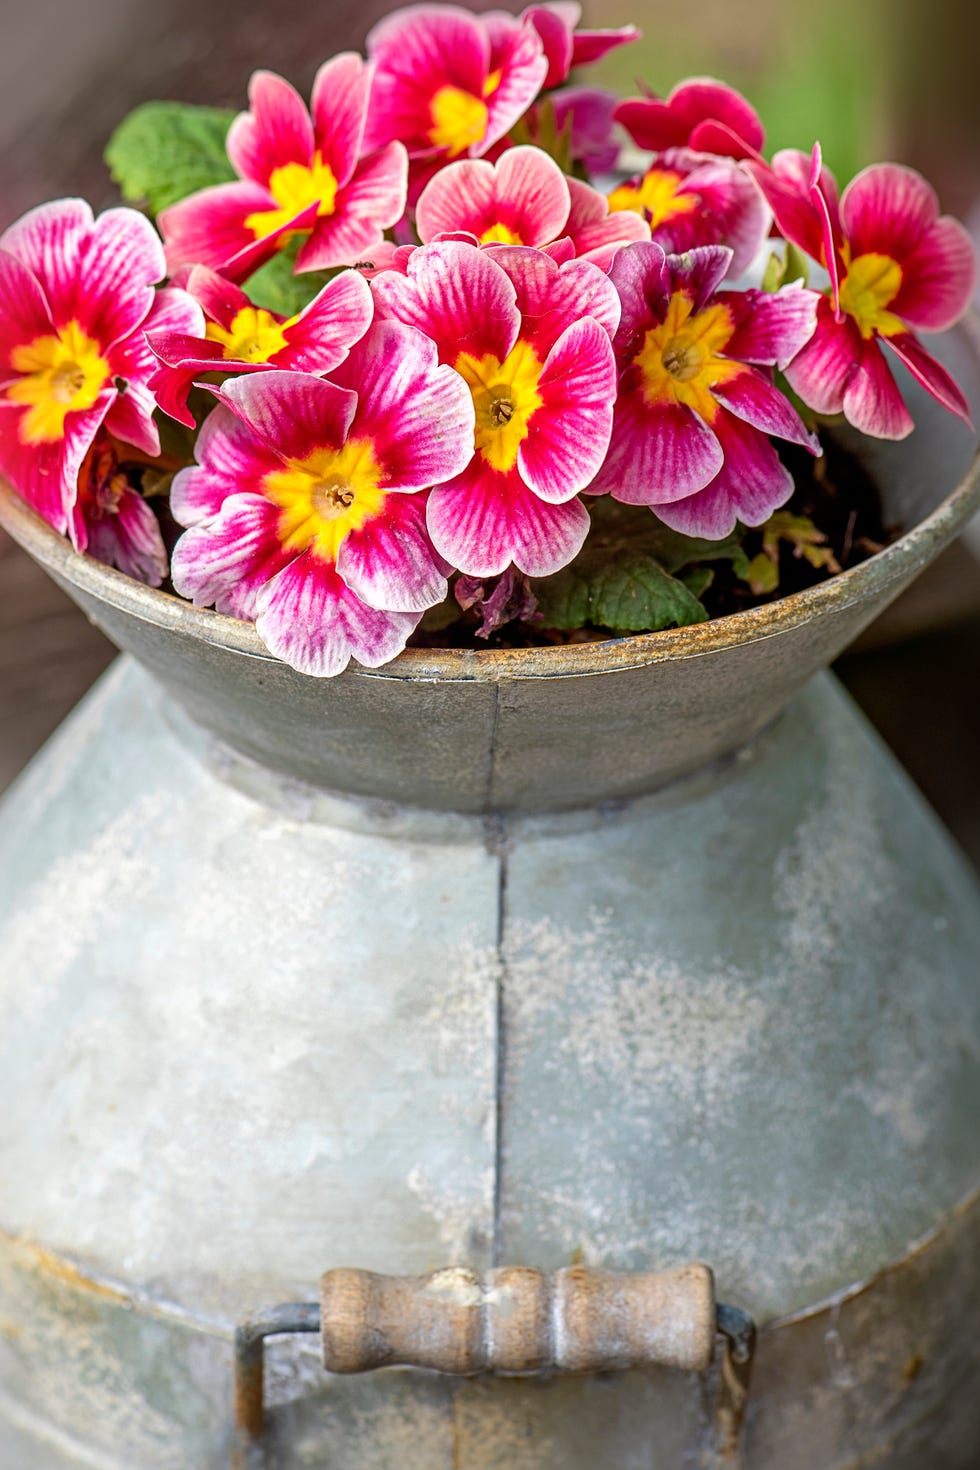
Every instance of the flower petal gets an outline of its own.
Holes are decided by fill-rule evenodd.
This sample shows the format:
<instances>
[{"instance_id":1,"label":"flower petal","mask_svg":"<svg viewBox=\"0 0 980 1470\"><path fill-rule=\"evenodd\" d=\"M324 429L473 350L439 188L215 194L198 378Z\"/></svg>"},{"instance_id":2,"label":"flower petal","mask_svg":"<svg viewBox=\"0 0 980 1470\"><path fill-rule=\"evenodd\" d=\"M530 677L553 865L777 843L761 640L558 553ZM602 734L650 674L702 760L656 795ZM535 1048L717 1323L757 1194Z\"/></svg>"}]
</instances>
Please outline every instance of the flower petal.
<instances>
[{"instance_id":1,"label":"flower petal","mask_svg":"<svg viewBox=\"0 0 980 1470\"><path fill-rule=\"evenodd\" d=\"M849 375L843 398L843 409L848 422L860 430L875 437L898 440L906 437L915 426L876 339L862 343L861 357Z\"/></svg>"},{"instance_id":2,"label":"flower petal","mask_svg":"<svg viewBox=\"0 0 980 1470\"><path fill-rule=\"evenodd\" d=\"M309 373L325 373L342 363L352 345L363 337L373 320L374 304L369 285L360 273L347 269L329 281L301 313L283 328L287 346L275 355L275 365Z\"/></svg>"},{"instance_id":3,"label":"flower petal","mask_svg":"<svg viewBox=\"0 0 980 1470\"><path fill-rule=\"evenodd\" d=\"M655 98L630 99L617 107L616 118L628 131L638 146L656 153L672 147L692 145L692 132L698 125L709 121L723 124L738 138L755 150L762 149L765 133L757 113L742 95L727 85L709 77L693 77L679 84L664 102Z\"/></svg>"},{"instance_id":4,"label":"flower petal","mask_svg":"<svg viewBox=\"0 0 980 1470\"><path fill-rule=\"evenodd\" d=\"M489 71L491 76L499 79L486 98L488 116L485 138L470 149L475 155L485 152L508 132L534 102L542 88L549 68L540 37L533 26L522 24L505 12L488 11L481 18L483 27L490 39Z\"/></svg>"},{"instance_id":5,"label":"flower petal","mask_svg":"<svg viewBox=\"0 0 980 1470\"><path fill-rule=\"evenodd\" d=\"M374 279L372 286L378 316L414 325L436 343L442 361L454 364L461 352L472 350L479 356L492 352L502 362L515 344L520 324L515 288L506 272L495 261L493 253L462 243L449 241L430 244L414 252L408 262L405 276L389 271Z\"/></svg>"},{"instance_id":6,"label":"flower petal","mask_svg":"<svg viewBox=\"0 0 980 1470\"><path fill-rule=\"evenodd\" d=\"M529 576L545 576L568 564L581 548L590 525L589 513L578 498L556 505L545 503L525 484L516 470L508 474L495 472L478 455L457 479L430 492L426 521L436 550L465 574L486 578L503 572L511 561Z\"/></svg>"},{"instance_id":7,"label":"flower petal","mask_svg":"<svg viewBox=\"0 0 980 1470\"><path fill-rule=\"evenodd\" d=\"M629 360L634 354L648 328L664 320L671 296L671 276L666 255L661 245L655 242L637 242L626 247L617 254L609 270L609 276L621 300L621 322L614 340L614 346L621 363Z\"/></svg>"},{"instance_id":8,"label":"flower petal","mask_svg":"<svg viewBox=\"0 0 980 1470\"><path fill-rule=\"evenodd\" d=\"M340 186L346 184L353 175L361 150L373 68L355 52L344 52L321 65L314 81L311 103L317 148Z\"/></svg>"},{"instance_id":9,"label":"flower petal","mask_svg":"<svg viewBox=\"0 0 980 1470\"><path fill-rule=\"evenodd\" d=\"M715 479L704 489L689 497L656 507L658 517L669 527L686 535L716 540L728 536L739 521L750 526L762 525L793 494L793 479L764 434L723 412L715 424L724 453L724 464Z\"/></svg>"},{"instance_id":10,"label":"flower petal","mask_svg":"<svg viewBox=\"0 0 980 1470\"><path fill-rule=\"evenodd\" d=\"M642 33L634 24L623 27L610 29L577 31L573 37L572 68L596 62L621 46L639 41L642 37Z\"/></svg>"},{"instance_id":11,"label":"flower petal","mask_svg":"<svg viewBox=\"0 0 980 1470\"><path fill-rule=\"evenodd\" d=\"M200 306L186 291L176 288L163 288L154 293L152 305L143 327L115 345L108 353L108 364L120 391L106 419L106 428L117 437L151 455L160 454L159 432L152 416L158 403L149 382L156 374L157 360L145 333L204 335L204 318Z\"/></svg>"},{"instance_id":12,"label":"flower petal","mask_svg":"<svg viewBox=\"0 0 980 1470\"><path fill-rule=\"evenodd\" d=\"M723 291L718 293L716 300L727 307L735 324L735 330L725 348L726 356L741 361L784 368L808 342L815 332L821 295L797 282L771 293L750 288L744 291Z\"/></svg>"},{"instance_id":13,"label":"flower petal","mask_svg":"<svg viewBox=\"0 0 980 1470\"><path fill-rule=\"evenodd\" d=\"M889 309L913 327L928 331L943 331L954 325L969 306L977 285L977 259L974 245L964 227L950 216L942 216L927 229L919 243L901 262L902 284Z\"/></svg>"},{"instance_id":14,"label":"flower petal","mask_svg":"<svg viewBox=\"0 0 980 1470\"><path fill-rule=\"evenodd\" d=\"M573 44L573 32L581 17L581 7L574 3L563 3L530 6L522 14L521 19L534 27L540 38L548 64L548 69L542 85L543 89L549 90L558 86L567 78L572 66Z\"/></svg>"},{"instance_id":15,"label":"flower petal","mask_svg":"<svg viewBox=\"0 0 980 1470\"><path fill-rule=\"evenodd\" d=\"M20 426L27 409L0 399L0 469L16 490L60 534L68 534L72 521L72 511L77 495L79 472L83 461L115 398L115 390L109 389L100 395L92 409L84 412L68 412L64 422L64 438L54 443L25 444L20 437Z\"/></svg>"},{"instance_id":16,"label":"flower petal","mask_svg":"<svg viewBox=\"0 0 980 1470\"><path fill-rule=\"evenodd\" d=\"M613 115L618 100L616 94L605 89L570 84L552 93L549 99L554 111L556 129L560 135L568 129L571 160L582 163L589 177L595 177L613 171L619 156L620 144L614 128Z\"/></svg>"},{"instance_id":17,"label":"flower petal","mask_svg":"<svg viewBox=\"0 0 980 1470\"><path fill-rule=\"evenodd\" d=\"M650 240L650 226L643 216L631 210L620 210L610 213L607 198L588 185L576 179L568 179L571 205L565 231L572 241L575 255L590 261L602 270L608 272L617 253L628 244Z\"/></svg>"},{"instance_id":18,"label":"flower petal","mask_svg":"<svg viewBox=\"0 0 980 1470\"><path fill-rule=\"evenodd\" d=\"M621 392L617 402L609 452L589 492L609 491L616 499L629 504L660 505L702 489L717 473L723 464L723 453L715 432L688 406L671 402L648 405L639 391Z\"/></svg>"},{"instance_id":19,"label":"flower petal","mask_svg":"<svg viewBox=\"0 0 980 1470\"><path fill-rule=\"evenodd\" d=\"M93 557L152 587L159 587L168 574L169 562L158 519L151 506L133 489L127 488L123 492L113 513L97 515L76 505L75 518L84 517L84 549ZM79 545L80 536L76 530L75 541Z\"/></svg>"},{"instance_id":20,"label":"flower petal","mask_svg":"<svg viewBox=\"0 0 980 1470\"><path fill-rule=\"evenodd\" d=\"M729 248L720 246L701 246L687 251L681 255L668 255L672 292L683 291L692 299L694 313L699 312L705 307L730 269L734 253Z\"/></svg>"},{"instance_id":21,"label":"flower petal","mask_svg":"<svg viewBox=\"0 0 980 1470\"><path fill-rule=\"evenodd\" d=\"M445 565L434 551L426 525L426 494L388 495L379 514L344 538L338 554L337 570L354 593L371 607L392 611L420 613L442 601L448 589Z\"/></svg>"},{"instance_id":22,"label":"flower petal","mask_svg":"<svg viewBox=\"0 0 980 1470\"><path fill-rule=\"evenodd\" d=\"M959 417L972 429L973 425L968 401L955 381L940 363L927 352L919 341L912 334L898 334L885 339L887 345L900 359L917 380L940 404Z\"/></svg>"},{"instance_id":23,"label":"flower petal","mask_svg":"<svg viewBox=\"0 0 980 1470\"><path fill-rule=\"evenodd\" d=\"M481 241L501 226L521 244L538 247L555 239L562 231L569 214L570 200L568 184L556 163L537 147L523 146L508 149L495 165L481 160L462 160L441 170L425 188L417 206L416 221L421 239L429 242L436 234L462 230L470 231Z\"/></svg>"},{"instance_id":24,"label":"flower petal","mask_svg":"<svg viewBox=\"0 0 980 1470\"><path fill-rule=\"evenodd\" d=\"M525 481L542 499L554 504L566 502L594 479L608 450L616 392L616 365L609 337L594 319L586 317L567 328L546 359L537 388L543 404L530 417L527 436L519 446L518 463Z\"/></svg>"},{"instance_id":25,"label":"flower petal","mask_svg":"<svg viewBox=\"0 0 980 1470\"><path fill-rule=\"evenodd\" d=\"M82 199L62 199L38 206L21 217L0 236L0 248L15 256L35 277L43 290L54 324L60 326L71 320L76 307L78 278L83 246L94 226L91 207Z\"/></svg>"},{"instance_id":26,"label":"flower petal","mask_svg":"<svg viewBox=\"0 0 980 1470\"><path fill-rule=\"evenodd\" d=\"M449 366L439 364L435 344L417 329L397 321L377 321L332 376L335 383L357 393L357 406L350 433L369 437L386 476L385 486L393 490L420 490L460 474L473 454L475 413L472 397L464 379Z\"/></svg>"},{"instance_id":27,"label":"flower petal","mask_svg":"<svg viewBox=\"0 0 980 1470\"><path fill-rule=\"evenodd\" d=\"M380 611L368 607L344 582L332 566L306 551L276 576L263 592L261 611L256 620L256 629L269 651L300 672L316 677L328 677L341 673L352 657L366 667L377 667L391 661L402 650L418 623L420 614Z\"/></svg>"},{"instance_id":28,"label":"flower petal","mask_svg":"<svg viewBox=\"0 0 980 1470\"><path fill-rule=\"evenodd\" d=\"M812 337L785 368L786 379L805 404L820 414L831 415L842 412L847 380L862 356L863 341L853 318L847 316L840 324L834 319L832 306L826 296L821 296L817 308L817 323Z\"/></svg>"},{"instance_id":29,"label":"flower petal","mask_svg":"<svg viewBox=\"0 0 980 1470\"><path fill-rule=\"evenodd\" d=\"M589 261L573 260L559 267L544 251L514 246L492 246L486 251L506 273L514 285L518 309L522 315L521 337L534 345L539 357L544 358L569 326L584 316L592 316L612 339L620 325L621 303L614 285L606 274Z\"/></svg>"},{"instance_id":30,"label":"flower petal","mask_svg":"<svg viewBox=\"0 0 980 1470\"><path fill-rule=\"evenodd\" d=\"M274 370L230 379L219 389L213 390L217 398L230 409L284 462L307 459L316 449L326 446L338 449L346 440L357 406L356 395L312 375L282 370Z\"/></svg>"},{"instance_id":31,"label":"flower petal","mask_svg":"<svg viewBox=\"0 0 980 1470\"><path fill-rule=\"evenodd\" d=\"M359 163L350 179L338 193L335 213L316 218L312 233L297 257L297 271L332 269L337 266L354 266L382 241L382 231L396 223L405 212L408 159L401 143L394 142Z\"/></svg>"},{"instance_id":32,"label":"flower petal","mask_svg":"<svg viewBox=\"0 0 980 1470\"><path fill-rule=\"evenodd\" d=\"M223 275L211 268L201 265L194 265L187 273L183 285L184 289L199 303L205 316L211 321L228 331L237 313L251 305L249 297L242 290Z\"/></svg>"},{"instance_id":33,"label":"flower petal","mask_svg":"<svg viewBox=\"0 0 980 1470\"><path fill-rule=\"evenodd\" d=\"M313 126L305 104L296 90L284 78L270 71L260 70L252 74L249 86L249 111L239 114L234 120L229 131L226 145L229 158L239 176L266 188L274 171L292 163L307 167L312 163L314 150Z\"/></svg>"},{"instance_id":34,"label":"flower petal","mask_svg":"<svg viewBox=\"0 0 980 1470\"><path fill-rule=\"evenodd\" d=\"M218 612L246 619L255 618L265 586L295 558L295 552L285 550L278 533L279 509L262 494L240 491L226 498L217 516L188 529L178 540L172 558L172 581L179 594L193 601L196 606L214 606Z\"/></svg>"},{"instance_id":35,"label":"flower petal","mask_svg":"<svg viewBox=\"0 0 980 1470\"><path fill-rule=\"evenodd\" d=\"M873 165L861 171L846 187L840 201L841 223L854 257L870 252L885 254L901 263L940 216L935 191L917 171L902 165L886 163Z\"/></svg>"},{"instance_id":36,"label":"flower petal","mask_svg":"<svg viewBox=\"0 0 980 1470\"><path fill-rule=\"evenodd\" d=\"M404 143L412 157L430 155L438 151L432 140L432 99L442 87L450 86L481 99L490 70L490 41L477 17L455 5L418 4L400 8L377 23L367 36L367 53L375 64L362 148L365 153L397 139Z\"/></svg>"},{"instance_id":37,"label":"flower petal","mask_svg":"<svg viewBox=\"0 0 980 1470\"><path fill-rule=\"evenodd\" d=\"M206 417L197 440L195 451L197 463L178 472L171 487L171 511L179 524L189 527L217 516L228 499L239 493L259 494L266 475L282 468L282 459L258 439L249 426L228 409L219 405Z\"/></svg>"},{"instance_id":38,"label":"flower petal","mask_svg":"<svg viewBox=\"0 0 980 1470\"><path fill-rule=\"evenodd\" d=\"M820 452L819 440L815 434L810 433L786 397L757 369L746 367L745 371L732 378L715 385L712 391L730 413L768 435L781 438L805 447L815 454Z\"/></svg>"},{"instance_id":39,"label":"flower petal","mask_svg":"<svg viewBox=\"0 0 980 1470\"><path fill-rule=\"evenodd\" d=\"M0 382L11 367L11 354L18 348L52 332L53 326L44 293L35 276L21 261L5 250L0 250Z\"/></svg>"},{"instance_id":40,"label":"flower petal","mask_svg":"<svg viewBox=\"0 0 980 1470\"><path fill-rule=\"evenodd\" d=\"M164 238L168 272L172 275L181 264L199 264L219 268L256 243L253 231L246 227L245 221L250 215L269 211L277 206L267 189L251 181L216 185L202 190L161 211L157 221Z\"/></svg>"}]
</instances>

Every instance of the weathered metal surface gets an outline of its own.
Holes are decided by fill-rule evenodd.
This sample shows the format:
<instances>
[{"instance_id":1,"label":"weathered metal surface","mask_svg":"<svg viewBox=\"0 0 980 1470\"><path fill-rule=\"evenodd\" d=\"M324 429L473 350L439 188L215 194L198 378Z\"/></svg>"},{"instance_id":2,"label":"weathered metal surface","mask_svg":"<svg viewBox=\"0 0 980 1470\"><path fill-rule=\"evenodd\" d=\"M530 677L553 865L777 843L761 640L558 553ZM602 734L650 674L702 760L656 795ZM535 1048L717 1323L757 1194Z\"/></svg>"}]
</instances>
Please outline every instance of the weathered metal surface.
<instances>
[{"instance_id":1,"label":"weathered metal surface","mask_svg":"<svg viewBox=\"0 0 980 1470\"><path fill-rule=\"evenodd\" d=\"M763 1322L745 1421L745 1470L841 1470L871 1462L909 1470L932 1432L931 1470L973 1470L975 1431L978 1210L951 1215L980 1175L980 895L965 866L915 792L827 677L793 693L944 542L980 496L975 472L946 496L973 446L916 402L924 426L903 449L890 504L921 522L884 555L801 597L704 628L573 650L408 656L389 669L318 684L258 655L250 629L146 591L73 554L6 497L2 517L163 684L123 662L0 804L0 1228L1 1470L85 1465L123 1470L226 1465L232 1447L231 1342L235 1326L278 1301L307 1299L325 1266L423 1274L447 1260L484 1272L500 1262L645 1271L702 1258L715 1269L720 1293ZM314 1345L273 1338L266 1357L270 1465L415 1470L677 1470L731 1458L745 1384L663 1370L537 1383L445 1380L407 1369L324 1383Z\"/></svg>"},{"instance_id":2,"label":"weathered metal surface","mask_svg":"<svg viewBox=\"0 0 980 1470\"><path fill-rule=\"evenodd\" d=\"M205 729L266 766L325 788L446 810L552 809L632 797L697 769L744 744L770 721L812 674L829 663L956 533L980 503L976 439L913 383L908 394L919 429L902 445L866 442L860 449L883 479L887 517L910 529L883 553L817 587L766 606L700 626L588 645L493 652L414 650L379 671L353 669L336 679L315 681L268 657L251 625L190 607L73 553L67 543L1 490L0 520L115 642L138 657ZM980 361L966 329L940 338L935 346L980 412Z\"/></svg>"}]
</instances>

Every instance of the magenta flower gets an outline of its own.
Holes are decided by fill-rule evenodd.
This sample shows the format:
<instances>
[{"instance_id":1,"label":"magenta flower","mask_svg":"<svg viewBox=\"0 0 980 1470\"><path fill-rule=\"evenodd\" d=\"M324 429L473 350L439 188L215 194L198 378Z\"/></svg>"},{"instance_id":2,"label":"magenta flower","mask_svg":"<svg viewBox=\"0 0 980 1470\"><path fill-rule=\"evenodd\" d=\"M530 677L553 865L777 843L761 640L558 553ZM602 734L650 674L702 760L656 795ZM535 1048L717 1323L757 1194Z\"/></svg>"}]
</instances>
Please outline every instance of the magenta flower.
<instances>
[{"instance_id":1,"label":"magenta flower","mask_svg":"<svg viewBox=\"0 0 980 1470\"><path fill-rule=\"evenodd\" d=\"M764 129L758 115L746 98L729 86L712 78L698 77L682 81L664 101L652 95L619 103L614 114L639 147L657 153L676 148L688 148L698 152L736 158L757 157L764 144Z\"/></svg>"},{"instance_id":2,"label":"magenta flower","mask_svg":"<svg viewBox=\"0 0 980 1470\"><path fill-rule=\"evenodd\" d=\"M730 263L730 252L720 247L699 248L682 257L666 257L660 245L640 243L619 252L609 273L622 298L622 322L615 341L621 376L609 455L592 489L609 492L621 502L650 505L668 526L687 534L720 540L740 521L756 527L792 494L793 481L769 441L769 435L800 444L819 454L819 445L763 368L784 367L813 333L818 295L797 285L775 292L718 290Z\"/></svg>"},{"instance_id":3,"label":"magenta flower","mask_svg":"<svg viewBox=\"0 0 980 1470\"><path fill-rule=\"evenodd\" d=\"M143 461L138 452L130 456L122 445L100 429L81 466L78 477L78 494L73 510L73 541L97 560L117 568L128 575L151 586L160 586L167 574L169 563L158 519L152 508L130 482L123 462L138 464Z\"/></svg>"},{"instance_id":4,"label":"magenta flower","mask_svg":"<svg viewBox=\"0 0 980 1470\"><path fill-rule=\"evenodd\" d=\"M446 568L434 551L425 527L425 489L462 471L472 454L474 416L466 386L452 370L438 364L433 343L407 326L377 322L328 381L306 374L279 370L235 378L216 391L221 403L205 422L197 444L198 464L177 475L171 496L174 515L188 529L175 547L172 576L177 590L197 603L252 620L269 650L303 673L322 676L340 673L352 657L373 668L400 653L424 610L447 594Z\"/></svg>"},{"instance_id":5,"label":"magenta flower","mask_svg":"<svg viewBox=\"0 0 980 1470\"><path fill-rule=\"evenodd\" d=\"M416 224L421 241L428 243L441 234L466 232L482 243L540 246L557 239L564 231L571 204L568 184L557 164L537 147L521 146L506 150L495 164L482 159L461 160L443 167L430 181L417 201Z\"/></svg>"},{"instance_id":6,"label":"magenta flower","mask_svg":"<svg viewBox=\"0 0 980 1470\"><path fill-rule=\"evenodd\" d=\"M112 209L95 218L86 202L69 198L33 209L0 237L0 467L20 493L58 532L71 534L78 550L86 549L86 521L74 515L81 467L101 427L151 456L160 453L159 435L152 417L156 402L148 383L157 365L144 337L144 328L201 333L204 325L200 308L184 291L152 289L165 273L162 245L148 221L132 209Z\"/></svg>"},{"instance_id":7,"label":"magenta flower","mask_svg":"<svg viewBox=\"0 0 980 1470\"><path fill-rule=\"evenodd\" d=\"M417 326L435 342L441 361L452 366L469 387L475 414L475 454L469 466L431 491L426 518L435 548L465 574L484 577L503 572L511 562L528 575L545 575L568 563L580 548L589 524L588 513L576 496L596 473L607 450L615 392L615 365L610 339L619 322L619 300L608 278L590 262L572 261L561 267L542 251L514 246L477 247L452 240L421 247L407 261L407 273L385 272L372 282L378 314Z\"/></svg>"},{"instance_id":8,"label":"magenta flower","mask_svg":"<svg viewBox=\"0 0 980 1470\"><path fill-rule=\"evenodd\" d=\"M843 413L853 426L877 438L902 439L915 427L882 350L882 343L940 404L970 424L969 405L957 384L923 346L914 331L942 331L953 325L970 303L976 280L976 258L967 231L951 216L940 216L935 191L916 171L894 164L874 165L857 174L838 201L834 177L823 167L818 144L810 157L791 149L776 155L771 168L749 164L771 204L781 233L828 269L830 294L821 296L815 336L786 369L787 378L800 397L819 414Z\"/></svg>"},{"instance_id":9,"label":"magenta flower","mask_svg":"<svg viewBox=\"0 0 980 1470\"><path fill-rule=\"evenodd\" d=\"M367 36L367 50L375 66L363 147L379 148L396 138L404 143L413 159L455 158L481 155L506 134L537 97L550 67L537 28L500 11L479 16L454 5L420 5L403 8L384 18Z\"/></svg>"},{"instance_id":10,"label":"magenta flower","mask_svg":"<svg viewBox=\"0 0 980 1470\"><path fill-rule=\"evenodd\" d=\"M662 245L667 253L682 253L697 246L724 245L732 251L730 273L735 276L746 270L763 246L772 218L763 196L750 174L737 162L681 148L673 148L654 156L645 173L616 188L609 197L610 211L634 210L649 220L653 239Z\"/></svg>"},{"instance_id":11,"label":"magenta flower","mask_svg":"<svg viewBox=\"0 0 980 1470\"><path fill-rule=\"evenodd\" d=\"M196 266L187 274L186 289L200 304L207 320L203 336L173 331L148 332L148 343L160 363L149 384L163 410L190 428L196 423L186 404L190 387L203 373L236 374L282 368L324 375L343 362L350 347L366 333L373 317L373 302L368 284L360 273L348 270L333 278L298 315L288 320L254 305L240 289L209 268Z\"/></svg>"},{"instance_id":12,"label":"magenta flower","mask_svg":"<svg viewBox=\"0 0 980 1470\"><path fill-rule=\"evenodd\" d=\"M634 25L616 29L576 31L582 15L582 6L575 0L554 0L554 2L528 7L520 18L533 26L540 36L548 62L548 69L542 85L546 89L556 88L564 82L573 68L597 61L618 47L638 41L642 35Z\"/></svg>"},{"instance_id":13,"label":"magenta flower","mask_svg":"<svg viewBox=\"0 0 980 1470\"><path fill-rule=\"evenodd\" d=\"M561 264L572 258L587 258L606 270L616 250L637 239L650 239L649 227L640 215L626 210L611 214L606 199L587 184L565 177L552 159L537 147L521 146L505 150L495 164L483 159L459 161L439 169L422 193L417 206L417 228L424 243L446 238L467 238L477 244L505 244L544 247Z\"/></svg>"},{"instance_id":14,"label":"magenta flower","mask_svg":"<svg viewBox=\"0 0 980 1470\"><path fill-rule=\"evenodd\" d=\"M561 135L567 128L571 159L584 165L586 173L592 178L614 169L621 150L614 128L614 113L617 103L616 94L600 88L570 85L550 93L548 99L553 107L557 131Z\"/></svg>"},{"instance_id":15,"label":"magenta flower","mask_svg":"<svg viewBox=\"0 0 980 1470\"><path fill-rule=\"evenodd\" d=\"M405 212L408 161L401 143L389 140L375 151L361 150L372 71L357 54L345 52L321 67L314 81L310 113L297 92L283 78L263 70L252 75L249 91L250 110L237 116L227 138L228 155L240 181L206 188L161 212L159 219L171 272L182 264L201 264L219 269L232 280L241 281L297 234L307 236L296 261L299 272L355 264Z\"/></svg>"}]
</instances>

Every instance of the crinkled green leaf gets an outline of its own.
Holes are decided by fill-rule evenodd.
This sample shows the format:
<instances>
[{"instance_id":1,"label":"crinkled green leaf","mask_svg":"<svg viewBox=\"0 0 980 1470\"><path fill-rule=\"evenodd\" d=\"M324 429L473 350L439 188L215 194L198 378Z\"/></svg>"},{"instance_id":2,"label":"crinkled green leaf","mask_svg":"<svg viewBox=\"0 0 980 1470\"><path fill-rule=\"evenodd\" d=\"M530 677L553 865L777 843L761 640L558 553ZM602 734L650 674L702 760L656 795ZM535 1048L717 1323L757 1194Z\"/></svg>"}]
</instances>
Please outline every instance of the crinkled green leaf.
<instances>
[{"instance_id":1,"label":"crinkled green leaf","mask_svg":"<svg viewBox=\"0 0 980 1470\"><path fill-rule=\"evenodd\" d=\"M146 206L154 214L205 187L233 180L236 176L227 156L225 145L228 130L235 115L232 111L174 102L147 102L130 113L115 130L105 151L105 160L123 196L129 202Z\"/></svg>"},{"instance_id":2,"label":"crinkled green leaf","mask_svg":"<svg viewBox=\"0 0 980 1470\"><path fill-rule=\"evenodd\" d=\"M545 625L562 629L578 629L588 624L621 632L655 631L674 625L681 626L705 621L708 615L702 604L683 582L672 576L648 554L638 553L619 561L596 565L578 562L546 579L535 581L533 587Z\"/></svg>"},{"instance_id":3,"label":"crinkled green leaf","mask_svg":"<svg viewBox=\"0 0 980 1470\"><path fill-rule=\"evenodd\" d=\"M708 615L698 598L711 578L698 564L722 559L731 561L739 574L748 561L740 544L741 531L719 542L689 537L666 528L647 507L624 505L605 495L590 504L592 527L580 554L568 567L550 577L534 580L531 584L546 626L572 630L589 624L622 632L651 631L705 621Z\"/></svg>"}]
</instances>

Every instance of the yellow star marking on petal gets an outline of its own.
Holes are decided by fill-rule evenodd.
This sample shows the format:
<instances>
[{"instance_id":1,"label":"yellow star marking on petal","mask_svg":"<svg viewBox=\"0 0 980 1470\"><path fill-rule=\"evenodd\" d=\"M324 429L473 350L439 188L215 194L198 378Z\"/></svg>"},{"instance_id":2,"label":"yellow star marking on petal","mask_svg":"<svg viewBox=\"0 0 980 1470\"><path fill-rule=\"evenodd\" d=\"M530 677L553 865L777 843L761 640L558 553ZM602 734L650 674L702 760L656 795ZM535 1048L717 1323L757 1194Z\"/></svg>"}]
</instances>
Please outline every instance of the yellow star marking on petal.
<instances>
[{"instance_id":1,"label":"yellow star marking on petal","mask_svg":"<svg viewBox=\"0 0 980 1470\"><path fill-rule=\"evenodd\" d=\"M370 439L350 439L339 451L324 447L305 460L267 474L263 485L264 493L281 511L278 530L284 549L299 553L309 548L313 554L330 563L335 563L345 537L379 514L387 494L382 487L383 472Z\"/></svg>"},{"instance_id":2,"label":"yellow star marking on petal","mask_svg":"<svg viewBox=\"0 0 980 1470\"><path fill-rule=\"evenodd\" d=\"M490 353L479 359L466 352L459 354L454 366L470 387L476 413L475 448L492 468L500 472L510 471L517 462L519 446L528 435L531 416L543 403L537 388L543 364L531 344L519 341L503 362Z\"/></svg>"},{"instance_id":3,"label":"yellow star marking on petal","mask_svg":"<svg viewBox=\"0 0 980 1470\"><path fill-rule=\"evenodd\" d=\"M635 362L642 375L642 394L649 405L674 402L690 407L708 424L717 417L720 406L711 392L712 387L730 380L747 371L744 365L718 355L733 336L734 324L727 306L718 303L695 314L691 297L683 291L672 294L664 323L648 330Z\"/></svg>"},{"instance_id":4,"label":"yellow star marking on petal","mask_svg":"<svg viewBox=\"0 0 980 1470\"><path fill-rule=\"evenodd\" d=\"M431 125L428 136L434 145L447 153L449 158L455 158L466 152L470 146L481 141L486 135L489 114L485 100L456 87L445 85L437 90L430 102Z\"/></svg>"},{"instance_id":5,"label":"yellow star marking on petal","mask_svg":"<svg viewBox=\"0 0 980 1470\"><path fill-rule=\"evenodd\" d=\"M23 376L5 389L7 400L30 406L18 424L21 443L29 445L58 442L65 437L65 420L68 413L91 409L110 379L110 369L98 344L74 320L52 334L47 334L14 349L10 359L11 367Z\"/></svg>"},{"instance_id":6,"label":"yellow star marking on petal","mask_svg":"<svg viewBox=\"0 0 980 1470\"><path fill-rule=\"evenodd\" d=\"M864 253L849 261L849 253L845 248L844 255L847 271L841 283L839 297L841 309L855 320L863 338L870 340L876 333L888 337L906 330L904 323L887 308L897 295L902 285L902 270L898 262L891 257L875 252Z\"/></svg>"},{"instance_id":7,"label":"yellow star marking on petal","mask_svg":"<svg viewBox=\"0 0 980 1470\"><path fill-rule=\"evenodd\" d=\"M480 244L499 243L511 245L520 245L524 243L519 234L503 223L497 222L481 234L480 239Z\"/></svg>"},{"instance_id":8,"label":"yellow star marking on petal","mask_svg":"<svg viewBox=\"0 0 980 1470\"><path fill-rule=\"evenodd\" d=\"M631 210L648 216L651 226L655 228L679 216L691 213L699 206L697 194L680 192L685 181L683 176L669 170L650 169L638 185L624 184L613 190L609 197L609 208L611 212Z\"/></svg>"},{"instance_id":9,"label":"yellow star marking on petal","mask_svg":"<svg viewBox=\"0 0 980 1470\"><path fill-rule=\"evenodd\" d=\"M288 323L280 324L271 313L263 309L247 306L238 311L227 329L211 321L206 326L206 338L222 345L224 358L244 362L265 363L288 344L283 330Z\"/></svg>"},{"instance_id":10,"label":"yellow star marking on petal","mask_svg":"<svg viewBox=\"0 0 980 1470\"><path fill-rule=\"evenodd\" d=\"M279 207L272 210L260 211L247 216L244 223L258 240L287 224L301 212L314 203L318 205L317 217L332 215L335 211L338 181L318 150L310 167L292 161L273 170L267 187Z\"/></svg>"}]
</instances>

